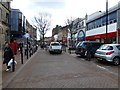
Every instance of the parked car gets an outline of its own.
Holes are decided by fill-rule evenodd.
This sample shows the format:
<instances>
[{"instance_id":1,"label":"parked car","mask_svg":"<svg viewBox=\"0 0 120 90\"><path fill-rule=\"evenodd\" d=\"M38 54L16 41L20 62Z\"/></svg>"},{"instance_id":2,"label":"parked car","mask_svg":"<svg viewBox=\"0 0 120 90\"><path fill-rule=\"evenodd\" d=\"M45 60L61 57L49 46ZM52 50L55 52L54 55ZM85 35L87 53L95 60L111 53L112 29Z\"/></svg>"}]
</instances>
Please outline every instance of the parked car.
<instances>
[{"instance_id":1,"label":"parked car","mask_svg":"<svg viewBox=\"0 0 120 90\"><path fill-rule=\"evenodd\" d=\"M97 60L104 61L112 62L114 65L119 65L120 63L120 44L105 44L103 45L96 51L95 56L97 59Z\"/></svg>"},{"instance_id":2,"label":"parked car","mask_svg":"<svg viewBox=\"0 0 120 90\"><path fill-rule=\"evenodd\" d=\"M92 48L91 49L92 53L91 51L91 54L93 58L96 51L102 44L102 43L95 41L81 41L83 42L79 42L76 47L75 53L77 54L75 55L81 55L79 56L85 57L86 56L85 53L87 50L87 44L90 43Z\"/></svg>"},{"instance_id":3,"label":"parked car","mask_svg":"<svg viewBox=\"0 0 120 90\"><path fill-rule=\"evenodd\" d=\"M62 52L62 45L58 42L51 42L49 48L49 52L52 53L52 52L59 53L61 54Z\"/></svg>"}]
</instances>

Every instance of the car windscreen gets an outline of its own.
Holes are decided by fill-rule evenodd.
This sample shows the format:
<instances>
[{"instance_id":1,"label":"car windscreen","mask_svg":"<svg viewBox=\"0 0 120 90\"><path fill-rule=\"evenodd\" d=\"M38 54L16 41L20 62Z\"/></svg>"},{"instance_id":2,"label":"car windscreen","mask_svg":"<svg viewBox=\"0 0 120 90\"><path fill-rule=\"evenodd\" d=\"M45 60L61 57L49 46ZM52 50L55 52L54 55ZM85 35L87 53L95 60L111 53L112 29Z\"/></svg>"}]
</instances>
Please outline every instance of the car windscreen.
<instances>
[{"instance_id":1,"label":"car windscreen","mask_svg":"<svg viewBox=\"0 0 120 90\"><path fill-rule=\"evenodd\" d=\"M59 46L61 44L57 43L53 43L50 45L55 46Z\"/></svg>"}]
</instances>

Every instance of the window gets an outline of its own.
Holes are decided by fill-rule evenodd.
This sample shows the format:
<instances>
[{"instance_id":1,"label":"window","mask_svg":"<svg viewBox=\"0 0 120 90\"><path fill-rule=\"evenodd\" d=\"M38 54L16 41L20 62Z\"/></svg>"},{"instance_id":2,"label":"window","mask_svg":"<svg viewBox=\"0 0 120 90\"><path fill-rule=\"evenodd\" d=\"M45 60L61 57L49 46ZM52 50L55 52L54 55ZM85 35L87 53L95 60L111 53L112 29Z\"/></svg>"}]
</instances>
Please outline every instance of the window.
<instances>
[{"instance_id":1,"label":"window","mask_svg":"<svg viewBox=\"0 0 120 90\"><path fill-rule=\"evenodd\" d=\"M106 16L103 16L102 19L102 25L104 26L106 23Z\"/></svg>"},{"instance_id":2,"label":"window","mask_svg":"<svg viewBox=\"0 0 120 90\"><path fill-rule=\"evenodd\" d=\"M10 14L6 13L6 21L7 25L9 22L9 15Z\"/></svg>"},{"instance_id":3,"label":"window","mask_svg":"<svg viewBox=\"0 0 120 90\"><path fill-rule=\"evenodd\" d=\"M113 50L113 47L111 46L109 46L105 49L109 50Z\"/></svg>"},{"instance_id":4,"label":"window","mask_svg":"<svg viewBox=\"0 0 120 90\"><path fill-rule=\"evenodd\" d=\"M9 10L9 2L6 2L5 5Z\"/></svg>"},{"instance_id":5,"label":"window","mask_svg":"<svg viewBox=\"0 0 120 90\"><path fill-rule=\"evenodd\" d=\"M120 45L116 46L118 49L119 51L120 49Z\"/></svg>"},{"instance_id":6,"label":"window","mask_svg":"<svg viewBox=\"0 0 120 90\"><path fill-rule=\"evenodd\" d=\"M109 22L110 21L118 19L117 18L117 12L113 12L109 14L108 18L109 16L108 20L109 18Z\"/></svg>"},{"instance_id":7,"label":"window","mask_svg":"<svg viewBox=\"0 0 120 90\"><path fill-rule=\"evenodd\" d=\"M98 19L94 22L96 22L95 25L96 27L100 27L102 22L101 23L101 19L102 18Z\"/></svg>"},{"instance_id":8,"label":"window","mask_svg":"<svg viewBox=\"0 0 120 90\"><path fill-rule=\"evenodd\" d=\"M22 13L19 13L19 19L22 19Z\"/></svg>"},{"instance_id":9,"label":"window","mask_svg":"<svg viewBox=\"0 0 120 90\"><path fill-rule=\"evenodd\" d=\"M95 28L95 21L93 21L87 24L87 30L90 30Z\"/></svg>"},{"instance_id":10,"label":"window","mask_svg":"<svg viewBox=\"0 0 120 90\"><path fill-rule=\"evenodd\" d=\"M102 50L113 50L113 47L111 46L105 45L103 45L99 48Z\"/></svg>"}]
</instances>

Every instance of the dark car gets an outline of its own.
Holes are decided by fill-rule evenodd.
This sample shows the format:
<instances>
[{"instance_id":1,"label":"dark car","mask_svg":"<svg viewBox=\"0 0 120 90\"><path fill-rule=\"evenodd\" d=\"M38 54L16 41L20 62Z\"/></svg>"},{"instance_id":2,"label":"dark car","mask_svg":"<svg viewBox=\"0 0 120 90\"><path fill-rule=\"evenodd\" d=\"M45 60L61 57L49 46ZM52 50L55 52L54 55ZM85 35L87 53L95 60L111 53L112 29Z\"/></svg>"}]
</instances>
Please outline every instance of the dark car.
<instances>
[{"instance_id":1,"label":"dark car","mask_svg":"<svg viewBox=\"0 0 120 90\"><path fill-rule=\"evenodd\" d=\"M79 56L85 57L86 56L85 53L87 49L87 46L90 42L91 46L91 54L93 58L96 51L103 43L102 43L95 41L84 41L79 43L78 43L76 47L75 53L77 54L75 55L81 55Z\"/></svg>"}]
</instances>

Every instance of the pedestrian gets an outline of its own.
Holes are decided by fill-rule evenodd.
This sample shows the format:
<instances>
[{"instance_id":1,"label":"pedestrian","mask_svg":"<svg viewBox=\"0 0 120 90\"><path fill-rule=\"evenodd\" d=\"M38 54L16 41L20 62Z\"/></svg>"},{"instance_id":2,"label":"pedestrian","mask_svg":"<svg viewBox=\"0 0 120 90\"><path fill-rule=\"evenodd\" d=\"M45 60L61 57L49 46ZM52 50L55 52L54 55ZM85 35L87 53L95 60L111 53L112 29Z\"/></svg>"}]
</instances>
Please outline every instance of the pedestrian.
<instances>
[{"instance_id":1,"label":"pedestrian","mask_svg":"<svg viewBox=\"0 0 120 90\"><path fill-rule=\"evenodd\" d=\"M92 50L91 52L92 48L92 46L89 42L86 47L86 53L85 51L86 56L86 60L90 61L91 57Z\"/></svg>"},{"instance_id":2,"label":"pedestrian","mask_svg":"<svg viewBox=\"0 0 120 90\"><path fill-rule=\"evenodd\" d=\"M12 40L11 39L10 47L12 48L14 56L15 55L16 55L18 51L18 43L14 40L16 39Z\"/></svg>"},{"instance_id":3,"label":"pedestrian","mask_svg":"<svg viewBox=\"0 0 120 90\"><path fill-rule=\"evenodd\" d=\"M25 43L24 48L24 54L26 57L27 53L27 45Z\"/></svg>"},{"instance_id":4,"label":"pedestrian","mask_svg":"<svg viewBox=\"0 0 120 90\"><path fill-rule=\"evenodd\" d=\"M6 64L7 68L6 71L10 71L8 70L12 67L8 66L9 61L14 58L14 55L9 43L7 41L5 44L4 52L4 56L3 54L4 59L3 64Z\"/></svg>"}]
</instances>

